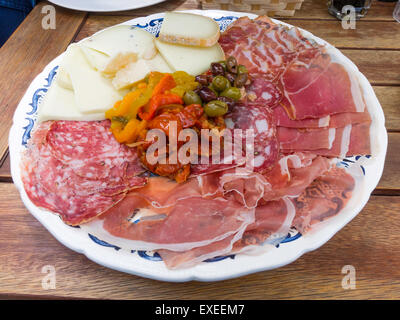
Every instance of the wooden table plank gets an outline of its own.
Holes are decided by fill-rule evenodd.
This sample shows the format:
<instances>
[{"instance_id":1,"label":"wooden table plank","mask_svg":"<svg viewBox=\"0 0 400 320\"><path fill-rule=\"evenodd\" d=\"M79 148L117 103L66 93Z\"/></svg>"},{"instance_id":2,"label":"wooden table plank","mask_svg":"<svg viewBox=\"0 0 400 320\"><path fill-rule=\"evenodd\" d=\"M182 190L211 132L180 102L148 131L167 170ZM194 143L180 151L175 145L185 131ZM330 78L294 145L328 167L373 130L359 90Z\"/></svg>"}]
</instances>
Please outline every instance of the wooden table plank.
<instances>
[{"instance_id":1,"label":"wooden table plank","mask_svg":"<svg viewBox=\"0 0 400 320\"><path fill-rule=\"evenodd\" d=\"M0 104L1 108L0 119L0 159L4 155L7 150L8 144L8 133L11 126L13 113L19 101L29 85L34 78L51 60L64 51L73 38L84 19L85 14L63 9L57 9L56 14L56 29L43 30L42 25L42 20L45 15L40 12L42 8L47 2L42 2L33 9L33 10L5 44L0 49L0 72L1 76L0 85Z\"/></svg>"},{"instance_id":2,"label":"wooden table plank","mask_svg":"<svg viewBox=\"0 0 400 320\"><path fill-rule=\"evenodd\" d=\"M342 29L341 21L337 20L332 21L306 20L292 20L280 19L296 26L302 28L327 41L338 48L352 48L383 49L400 49L400 24L389 21L357 21L355 29Z\"/></svg>"},{"instance_id":3,"label":"wooden table plank","mask_svg":"<svg viewBox=\"0 0 400 320\"><path fill-rule=\"evenodd\" d=\"M294 16L289 19L302 19L325 20L338 20L328 13L327 6L327 1L315 0L305 0L302 4L301 9L296 11ZM392 13L395 7L395 3L387 3L374 0L373 1L370 9L365 17L360 20L364 21L393 21Z\"/></svg>"},{"instance_id":4,"label":"wooden table plank","mask_svg":"<svg viewBox=\"0 0 400 320\"><path fill-rule=\"evenodd\" d=\"M129 11L104 13L98 13L101 15L124 15L134 17L138 17L160 12L196 9L201 8L197 0L168 0L168 1L152 6ZM327 20L333 20L337 21L337 19L328 13L326 1L316 0L308 0L304 1L300 10L297 10L294 16L289 18L287 16L285 19L295 20L300 19ZM385 3L374 0L368 13L361 21L393 21L392 13L395 5L394 3Z\"/></svg>"},{"instance_id":5,"label":"wooden table plank","mask_svg":"<svg viewBox=\"0 0 400 320\"><path fill-rule=\"evenodd\" d=\"M0 187L0 233L2 237L0 244L0 294L22 294L67 297L127 299L276 299L282 298L293 299L327 298L350 299L376 298L381 299L400 299L400 256L395 252L400 252L400 243L394 230L400 230L399 208L400 204L400 197L373 196L365 208L358 216L321 248L305 255L290 265L278 269L215 283L202 283L194 282L173 284L146 279L114 271L95 264L85 257L66 248L53 238L25 209L14 186L2 183ZM341 272L343 265L353 265L356 269L356 290L345 290L340 286L343 276ZM45 275L41 271L44 265L54 265L56 272L56 290L42 290L41 281ZM245 287L246 295L242 294Z\"/></svg>"}]
</instances>

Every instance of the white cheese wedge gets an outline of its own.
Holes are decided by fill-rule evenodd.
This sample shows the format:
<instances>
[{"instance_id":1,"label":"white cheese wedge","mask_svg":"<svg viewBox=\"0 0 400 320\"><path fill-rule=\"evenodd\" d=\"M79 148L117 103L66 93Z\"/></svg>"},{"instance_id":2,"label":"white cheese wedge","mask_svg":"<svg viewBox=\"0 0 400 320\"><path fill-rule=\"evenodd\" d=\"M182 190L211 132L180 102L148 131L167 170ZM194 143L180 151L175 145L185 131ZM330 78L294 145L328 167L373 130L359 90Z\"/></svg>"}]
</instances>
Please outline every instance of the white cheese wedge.
<instances>
[{"instance_id":1,"label":"white cheese wedge","mask_svg":"<svg viewBox=\"0 0 400 320\"><path fill-rule=\"evenodd\" d=\"M81 49L90 65L96 70L100 71L101 70L106 66L110 58L111 57L107 55L94 49L88 47L82 44L83 45L80 45Z\"/></svg>"},{"instance_id":2,"label":"white cheese wedge","mask_svg":"<svg viewBox=\"0 0 400 320\"><path fill-rule=\"evenodd\" d=\"M69 90L73 90L72 83L69 75L62 64L61 63L58 69L57 68L57 73L55 81L62 87Z\"/></svg>"},{"instance_id":3,"label":"white cheese wedge","mask_svg":"<svg viewBox=\"0 0 400 320\"><path fill-rule=\"evenodd\" d=\"M137 54L139 58L151 59L156 53L156 49L154 45L154 36L150 33L139 28L135 28L128 25L119 25L107 29L79 43L80 44L112 57L121 52L133 52Z\"/></svg>"},{"instance_id":4,"label":"white cheese wedge","mask_svg":"<svg viewBox=\"0 0 400 320\"><path fill-rule=\"evenodd\" d=\"M42 122L50 120L59 120L82 121L88 121L101 120L105 119L105 113L98 113L84 114L80 112L75 100L74 91L66 89L59 85L57 81L54 81L43 99L39 105L38 110L38 114L37 118L39 122Z\"/></svg>"},{"instance_id":5,"label":"white cheese wedge","mask_svg":"<svg viewBox=\"0 0 400 320\"><path fill-rule=\"evenodd\" d=\"M169 73L174 72L159 53L154 58L150 60L140 59L137 62L129 64L124 68L118 71L115 76L112 82L115 88L119 90L130 86L146 77L146 75L152 71L156 71L164 73Z\"/></svg>"},{"instance_id":6,"label":"white cheese wedge","mask_svg":"<svg viewBox=\"0 0 400 320\"><path fill-rule=\"evenodd\" d=\"M205 16L188 13L176 12L167 12L164 17L159 36L160 40L170 43L193 46L210 47L217 43L220 33L219 25L211 18Z\"/></svg>"},{"instance_id":7,"label":"white cheese wedge","mask_svg":"<svg viewBox=\"0 0 400 320\"><path fill-rule=\"evenodd\" d=\"M69 75L72 83L76 103L80 112L85 114L92 113L99 113L104 112L113 106L117 100L122 99L122 94L115 89L112 85L111 80L104 77L90 66L85 57L81 49L78 45L73 44L68 47L63 63L65 70Z\"/></svg>"},{"instance_id":8,"label":"white cheese wedge","mask_svg":"<svg viewBox=\"0 0 400 320\"><path fill-rule=\"evenodd\" d=\"M216 62L225 59L223 50L218 43L210 47L194 47L170 44L156 39L155 42L156 46L160 53L169 65L174 71L185 71L192 75L198 75L208 70L212 62Z\"/></svg>"}]
</instances>

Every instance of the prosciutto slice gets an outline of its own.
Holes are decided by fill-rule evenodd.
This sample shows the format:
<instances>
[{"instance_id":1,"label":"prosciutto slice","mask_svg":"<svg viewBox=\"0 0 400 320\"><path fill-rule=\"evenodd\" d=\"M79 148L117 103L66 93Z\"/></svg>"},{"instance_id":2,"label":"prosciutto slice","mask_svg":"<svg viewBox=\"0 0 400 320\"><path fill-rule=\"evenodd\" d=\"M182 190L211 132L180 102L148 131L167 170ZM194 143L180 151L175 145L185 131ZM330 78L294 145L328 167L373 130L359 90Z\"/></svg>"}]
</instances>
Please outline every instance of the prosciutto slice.
<instances>
[{"instance_id":1,"label":"prosciutto slice","mask_svg":"<svg viewBox=\"0 0 400 320\"><path fill-rule=\"evenodd\" d=\"M220 181L225 194L232 194L234 198L239 202L250 208L255 207L261 202L277 200L285 196L297 196L315 179L329 169L331 165L331 161L323 157L317 157L311 154L298 153L281 157L276 166L270 171L262 175L255 172L246 174L238 173L233 170L225 173L221 176Z\"/></svg>"},{"instance_id":2,"label":"prosciutto slice","mask_svg":"<svg viewBox=\"0 0 400 320\"><path fill-rule=\"evenodd\" d=\"M297 230L303 233L307 231L314 224L322 221L339 213L347 203L351 197L355 184L354 178L343 169L335 167L314 181L300 196L293 200L294 205L296 208L296 215L293 223Z\"/></svg>"},{"instance_id":3,"label":"prosciutto slice","mask_svg":"<svg viewBox=\"0 0 400 320\"><path fill-rule=\"evenodd\" d=\"M143 250L156 250L165 249L173 251L186 251L198 247L202 247L235 235L245 229L250 223L254 222L254 210L245 209L238 203L221 198L208 199L197 197L178 200L172 207L160 209L152 207L141 197L133 191L121 202L110 210L102 218L104 230L113 236L131 240L132 248ZM144 210L146 214L144 218L136 218ZM149 210L154 213L148 215Z\"/></svg>"},{"instance_id":4,"label":"prosciutto slice","mask_svg":"<svg viewBox=\"0 0 400 320\"><path fill-rule=\"evenodd\" d=\"M233 252L237 253L257 249L253 247L262 245L267 241L273 243L280 240L287 235L292 225L296 212L295 208L292 202L293 201L286 197L276 201L271 201L257 207L255 213L255 222L248 226L242 238L234 244Z\"/></svg>"},{"instance_id":5,"label":"prosciutto slice","mask_svg":"<svg viewBox=\"0 0 400 320\"><path fill-rule=\"evenodd\" d=\"M364 112L365 105L357 79L348 72L343 65L331 61L330 55L326 54L321 54L308 64L298 60L292 62L281 76L280 82L285 93L285 98L282 103L291 119L319 118L338 113L349 112Z\"/></svg>"},{"instance_id":6,"label":"prosciutto slice","mask_svg":"<svg viewBox=\"0 0 400 320\"><path fill-rule=\"evenodd\" d=\"M281 149L287 152L288 150L293 151L317 150L318 149L330 149L335 139L336 132L335 128L307 129L288 128L282 127L277 127L277 134Z\"/></svg>"},{"instance_id":7,"label":"prosciutto slice","mask_svg":"<svg viewBox=\"0 0 400 320\"><path fill-rule=\"evenodd\" d=\"M38 126L33 133L27 149L23 154L21 163L22 180L29 198L38 206L45 208L58 214L67 224L76 225L85 222L104 212L123 199L128 191L134 188L142 186L146 183L147 178L138 176L145 171L141 166L135 150L120 145L108 130L109 126L109 121L93 122L62 121L60 122L46 122ZM94 131L102 137L93 136ZM84 155L92 155L91 159Z\"/></svg>"},{"instance_id":8,"label":"prosciutto slice","mask_svg":"<svg viewBox=\"0 0 400 320\"><path fill-rule=\"evenodd\" d=\"M370 123L367 122L354 125L350 124L343 128L338 128L336 136L331 148L327 149L321 149L313 150L313 153L320 155L331 157L336 157L343 158L347 156L358 155L366 155L371 154L370 135Z\"/></svg>"},{"instance_id":9,"label":"prosciutto slice","mask_svg":"<svg viewBox=\"0 0 400 320\"><path fill-rule=\"evenodd\" d=\"M294 120L290 119L287 113L283 107L278 107L273 110L274 116L277 126L285 127L290 128L305 128L309 129L316 128L337 128L344 127L350 124L369 123L371 122L371 118L368 111L365 108L364 112L349 112L341 113L330 115L320 118L308 118L301 120Z\"/></svg>"}]
</instances>

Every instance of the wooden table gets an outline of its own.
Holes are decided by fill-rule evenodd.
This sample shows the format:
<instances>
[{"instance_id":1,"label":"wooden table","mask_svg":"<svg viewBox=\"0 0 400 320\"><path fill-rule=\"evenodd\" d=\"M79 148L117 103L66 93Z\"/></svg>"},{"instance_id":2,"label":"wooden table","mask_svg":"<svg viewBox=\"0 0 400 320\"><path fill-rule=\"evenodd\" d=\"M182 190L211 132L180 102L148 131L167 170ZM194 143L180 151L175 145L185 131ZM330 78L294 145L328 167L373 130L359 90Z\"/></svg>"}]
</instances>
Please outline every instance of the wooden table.
<instances>
[{"instance_id":1,"label":"wooden table","mask_svg":"<svg viewBox=\"0 0 400 320\"><path fill-rule=\"evenodd\" d=\"M102 298L135 299L324 299L332 298L345 299L400 299L400 90L400 25L392 19L393 3L374 2L367 16L357 23L355 30L343 30L339 21L328 15L325 0L305 0L302 9L292 18L281 19L303 28L324 39L337 47L354 62L370 81L384 109L389 137L389 147L383 177L363 211L325 245L316 251L308 253L289 265L272 271L258 273L235 279L212 283L193 282L174 284L145 279L111 270L96 264L82 255L68 249L54 239L39 222L35 220L25 208L11 179L7 149L8 132L13 112L32 79L55 57L65 50L69 44L108 26L137 17L168 10L191 9L200 8L194 0L170 0L154 6L132 11L108 14L85 13L56 8L56 30L43 30L41 26L43 1L37 6L0 50L0 157L4 160L0 170L0 298ZM47 290L42 289L42 268L46 265L54 265L56 270L56 288ZM356 289L342 289L342 267L350 264L356 269Z\"/></svg>"}]
</instances>

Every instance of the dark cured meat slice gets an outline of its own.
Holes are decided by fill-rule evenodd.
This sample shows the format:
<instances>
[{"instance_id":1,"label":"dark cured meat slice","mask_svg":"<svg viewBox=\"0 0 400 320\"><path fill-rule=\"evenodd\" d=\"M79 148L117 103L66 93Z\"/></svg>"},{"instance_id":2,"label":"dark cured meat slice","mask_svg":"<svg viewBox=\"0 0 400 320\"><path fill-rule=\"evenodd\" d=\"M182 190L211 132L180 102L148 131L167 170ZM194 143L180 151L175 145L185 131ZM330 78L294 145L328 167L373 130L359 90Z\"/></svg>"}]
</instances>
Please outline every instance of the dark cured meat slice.
<instances>
[{"instance_id":1,"label":"dark cured meat slice","mask_svg":"<svg viewBox=\"0 0 400 320\"><path fill-rule=\"evenodd\" d=\"M71 166L76 174L88 179L98 180L107 178L108 183L112 182L121 175L117 168L126 170L129 163L129 170L136 175L144 171L137 159L137 155L135 151L116 141L109 129L111 123L107 120L95 122L75 121L57 121L53 122L47 136L47 140L51 148L53 155L64 164Z\"/></svg>"},{"instance_id":2,"label":"dark cured meat slice","mask_svg":"<svg viewBox=\"0 0 400 320\"><path fill-rule=\"evenodd\" d=\"M277 86L272 82L262 75L260 74L253 76L251 84L246 86L246 98L251 102L263 105L263 106L272 108L276 107L281 100L282 99L282 95Z\"/></svg>"},{"instance_id":3,"label":"dark cured meat slice","mask_svg":"<svg viewBox=\"0 0 400 320\"><path fill-rule=\"evenodd\" d=\"M57 131L58 126L51 122L46 122L39 125L32 134L32 137L28 144L28 149L23 153L21 162L22 170L22 178L26 192L35 205L45 208L58 214L67 224L76 225L85 222L104 212L123 199L128 190L145 185L147 178L133 175L134 170L130 170L130 176L126 176L128 163L136 161L138 163L130 165L139 168L138 159L134 150L126 150L113 153L117 150L110 147L111 155L106 152L107 147L103 145L103 151L96 155L93 149L97 147L96 142L93 146L89 135L86 142L80 141L85 136L84 131L88 130L88 134L93 133L92 126L101 126L100 132L106 132L102 129L109 127L109 121L88 123L72 122L62 122L62 130ZM92 154L98 161L103 163L102 168L108 172L108 176L101 179L102 175L98 169L96 169L99 174L89 178L83 177L80 173L85 170L85 161L83 154ZM103 134L103 144L112 146L115 139L107 134ZM75 136L77 150L73 150L71 136ZM118 158L119 167L108 158ZM89 168L93 168L93 162L87 161ZM71 124L71 131L68 136L68 124ZM63 151L63 146L59 143L64 140L65 154ZM144 170L140 168L140 171L136 170L138 175ZM53 142L48 143L49 139Z\"/></svg>"},{"instance_id":4,"label":"dark cured meat slice","mask_svg":"<svg viewBox=\"0 0 400 320\"><path fill-rule=\"evenodd\" d=\"M276 129L271 110L255 103L248 103L244 104L236 104L231 113L227 114L225 120L229 129L238 129L242 130L242 144L244 149L246 145L246 130L253 130L254 146L254 159L253 163L255 172L262 172L271 168L277 161L279 152L279 148L276 133ZM246 155L245 149L243 151Z\"/></svg>"}]
</instances>

